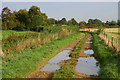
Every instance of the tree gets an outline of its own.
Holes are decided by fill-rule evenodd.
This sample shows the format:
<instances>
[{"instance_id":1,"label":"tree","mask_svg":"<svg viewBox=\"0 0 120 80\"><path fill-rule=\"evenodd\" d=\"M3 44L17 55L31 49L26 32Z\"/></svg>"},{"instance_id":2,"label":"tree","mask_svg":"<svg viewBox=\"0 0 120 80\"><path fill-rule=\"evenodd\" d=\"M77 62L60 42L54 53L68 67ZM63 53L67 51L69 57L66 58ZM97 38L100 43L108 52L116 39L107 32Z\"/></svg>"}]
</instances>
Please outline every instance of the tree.
<instances>
[{"instance_id":1,"label":"tree","mask_svg":"<svg viewBox=\"0 0 120 80\"><path fill-rule=\"evenodd\" d=\"M58 24L65 25L67 24L67 22L66 18L62 18L62 19L58 21Z\"/></svg>"},{"instance_id":2,"label":"tree","mask_svg":"<svg viewBox=\"0 0 120 80\"><path fill-rule=\"evenodd\" d=\"M7 20L9 17L11 13L11 10L7 7L6 7L2 9L2 20L3 22L7 21Z\"/></svg>"},{"instance_id":3,"label":"tree","mask_svg":"<svg viewBox=\"0 0 120 80\"><path fill-rule=\"evenodd\" d=\"M72 25L78 25L77 21L73 18L70 20L72 21Z\"/></svg>"},{"instance_id":4,"label":"tree","mask_svg":"<svg viewBox=\"0 0 120 80\"><path fill-rule=\"evenodd\" d=\"M109 24L109 26L114 26L118 24L114 21L111 21Z\"/></svg>"},{"instance_id":5,"label":"tree","mask_svg":"<svg viewBox=\"0 0 120 80\"><path fill-rule=\"evenodd\" d=\"M30 17L29 19L28 11L25 9L20 9L16 14L16 19L20 22L26 26L28 26L30 22Z\"/></svg>"},{"instance_id":6,"label":"tree","mask_svg":"<svg viewBox=\"0 0 120 80\"><path fill-rule=\"evenodd\" d=\"M120 27L120 20L118 20L117 22L117 26L118 24Z\"/></svg>"},{"instance_id":7,"label":"tree","mask_svg":"<svg viewBox=\"0 0 120 80\"><path fill-rule=\"evenodd\" d=\"M31 19L31 30L35 30L39 28L37 27L43 24L43 17L38 15L34 15Z\"/></svg>"},{"instance_id":8,"label":"tree","mask_svg":"<svg viewBox=\"0 0 120 80\"><path fill-rule=\"evenodd\" d=\"M51 24L55 24L56 20L53 18L49 18L48 20L48 24L51 25Z\"/></svg>"},{"instance_id":9,"label":"tree","mask_svg":"<svg viewBox=\"0 0 120 80\"><path fill-rule=\"evenodd\" d=\"M73 18L72 19L68 21L68 25L78 25L77 21Z\"/></svg>"},{"instance_id":10,"label":"tree","mask_svg":"<svg viewBox=\"0 0 120 80\"><path fill-rule=\"evenodd\" d=\"M40 8L36 6L32 6L29 10L28 12L31 18L33 15L41 15L41 13Z\"/></svg>"},{"instance_id":11,"label":"tree","mask_svg":"<svg viewBox=\"0 0 120 80\"><path fill-rule=\"evenodd\" d=\"M40 14L42 15L43 19L43 25L47 25L48 19L47 21L48 18L45 13Z\"/></svg>"},{"instance_id":12,"label":"tree","mask_svg":"<svg viewBox=\"0 0 120 80\"><path fill-rule=\"evenodd\" d=\"M6 7L2 9L2 29L7 29L8 25L6 24L9 23L9 19L11 14L11 10L7 7Z\"/></svg>"},{"instance_id":13,"label":"tree","mask_svg":"<svg viewBox=\"0 0 120 80\"><path fill-rule=\"evenodd\" d=\"M86 22L85 21L81 21L80 23L79 21L79 26L81 27L85 27L86 26Z\"/></svg>"}]
</instances>

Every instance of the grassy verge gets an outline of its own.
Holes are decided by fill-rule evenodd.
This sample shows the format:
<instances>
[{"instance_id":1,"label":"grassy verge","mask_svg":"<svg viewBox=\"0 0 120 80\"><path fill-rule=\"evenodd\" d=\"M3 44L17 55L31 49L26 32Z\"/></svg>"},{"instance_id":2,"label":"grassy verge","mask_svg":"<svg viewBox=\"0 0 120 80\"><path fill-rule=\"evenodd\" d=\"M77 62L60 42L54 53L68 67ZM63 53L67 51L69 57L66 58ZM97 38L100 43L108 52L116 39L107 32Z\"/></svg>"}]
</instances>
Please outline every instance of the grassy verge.
<instances>
[{"instance_id":1,"label":"grassy verge","mask_svg":"<svg viewBox=\"0 0 120 80\"><path fill-rule=\"evenodd\" d=\"M71 59L65 61L62 63L66 63L61 67L61 69L56 71L53 75L53 80L57 78L66 78L68 80L68 78L73 78L74 76L75 71L74 73L75 69L75 68L77 61L77 60L79 57L79 52L84 44L88 37L88 35L86 32L86 36L81 40L80 40L76 46L73 51L70 55Z\"/></svg>"},{"instance_id":2,"label":"grassy verge","mask_svg":"<svg viewBox=\"0 0 120 80\"><path fill-rule=\"evenodd\" d=\"M99 38L96 34L93 34L94 39L93 40L93 48L95 53L94 54L94 55L99 62L100 63L100 67L99 76L100 78L106 80L104 79L109 78L109 80L112 78L116 78L113 80L117 80L119 76L118 73L119 75L118 70L118 65L120 65L119 61L118 63L118 58L117 53L113 52L111 52L113 51L109 49L107 45L105 45L104 41Z\"/></svg>"},{"instance_id":3,"label":"grassy verge","mask_svg":"<svg viewBox=\"0 0 120 80\"><path fill-rule=\"evenodd\" d=\"M38 68L38 66L45 61L49 60L51 57L55 56L58 51L62 48L67 45L74 40L79 38L82 34L81 33L77 33L77 34L72 35L64 37L63 37L59 39L43 45L42 47L33 49L25 50L22 51L18 53L19 52L13 52L9 54L9 56L6 55L8 54L5 55L7 60L3 60L2 67L3 71L2 69L2 77L5 78L22 78L24 77Z\"/></svg>"}]
</instances>

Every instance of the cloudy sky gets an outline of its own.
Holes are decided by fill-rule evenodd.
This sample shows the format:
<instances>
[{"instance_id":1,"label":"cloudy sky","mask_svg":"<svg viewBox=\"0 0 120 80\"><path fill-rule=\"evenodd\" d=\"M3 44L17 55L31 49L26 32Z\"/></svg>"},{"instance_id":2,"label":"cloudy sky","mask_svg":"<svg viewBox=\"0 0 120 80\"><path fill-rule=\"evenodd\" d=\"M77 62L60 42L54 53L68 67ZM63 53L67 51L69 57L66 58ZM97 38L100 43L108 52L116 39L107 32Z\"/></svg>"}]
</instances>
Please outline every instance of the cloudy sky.
<instances>
[{"instance_id":1,"label":"cloudy sky","mask_svg":"<svg viewBox=\"0 0 120 80\"><path fill-rule=\"evenodd\" d=\"M46 2L42 2L42 0L40 2L40 0L38 1L36 0L36 2L32 2L34 0L31 0L31 2L23 2L22 0L16 0L20 2L18 2L14 1L14 0L10 2L10 0L9 1L8 3L8 0L4 0L3 2L2 0L2 7L1 9L5 7L7 7L9 8L13 11L18 11L20 9L25 9L29 10L30 7L34 5L35 6L41 7L40 8L41 12L46 13L49 18L54 18L59 20L64 17L68 20L72 19L70 18L75 18L78 22L81 21L86 21L91 18L92 19L96 19L96 18L101 20L105 22L105 21L109 20L107 21L115 20L115 22L118 18L118 4L117 0L109 0L109 2L105 1L107 2L100 2L100 0L97 0L95 3L94 0L91 0L91 2L89 2L86 0L85 1L87 2L82 2L84 0L79 0L80 2L70 2L70 0L66 2L49 2L51 1L47 2L48 1L46 0Z\"/></svg>"}]
</instances>

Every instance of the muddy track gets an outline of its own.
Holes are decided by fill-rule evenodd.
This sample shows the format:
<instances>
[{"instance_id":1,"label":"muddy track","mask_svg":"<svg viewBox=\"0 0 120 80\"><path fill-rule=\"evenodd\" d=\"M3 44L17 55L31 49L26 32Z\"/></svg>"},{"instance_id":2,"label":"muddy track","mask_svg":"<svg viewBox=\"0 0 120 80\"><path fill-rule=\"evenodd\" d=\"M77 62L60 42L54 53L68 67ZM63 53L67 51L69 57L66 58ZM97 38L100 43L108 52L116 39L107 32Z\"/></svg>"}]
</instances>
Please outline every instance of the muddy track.
<instances>
[{"instance_id":1,"label":"muddy track","mask_svg":"<svg viewBox=\"0 0 120 80\"><path fill-rule=\"evenodd\" d=\"M85 53L83 52L89 49L93 49L92 48L93 45L90 43L84 43L83 47L82 48L79 52L79 57L91 57L93 55L88 55ZM96 76L93 77L92 75L92 77L88 75L83 74L76 71L75 70L75 74L74 78L94 78L98 77ZM89 40L88 38L93 38L92 37L91 33L90 35L89 33L89 37L86 39L88 39L86 42L92 42L92 40ZM89 80L93 80L91 79L86 79Z\"/></svg>"},{"instance_id":2,"label":"muddy track","mask_svg":"<svg viewBox=\"0 0 120 80\"><path fill-rule=\"evenodd\" d=\"M41 67L42 69L47 63L48 65L48 61L44 61L46 62L42 62L44 63L40 65L42 66L37 67L39 68L25 77L28 78L52 78L52 74L53 75L55 71L49 71L51 72L47 71L46 72L44 71L40 71ZM81 39L85 37L85 34L84 34L77 40L75 40L71 43L63 48L58 52L55 54L57 54L62 51L65 50L67 49L65 48L71 47L70 51L71 50L75 49L74 48ZM68 48L68 50L69 50L69 49ZM52 57L51 56L51 58L52 58Z\"/></svg>"}]
</instances>

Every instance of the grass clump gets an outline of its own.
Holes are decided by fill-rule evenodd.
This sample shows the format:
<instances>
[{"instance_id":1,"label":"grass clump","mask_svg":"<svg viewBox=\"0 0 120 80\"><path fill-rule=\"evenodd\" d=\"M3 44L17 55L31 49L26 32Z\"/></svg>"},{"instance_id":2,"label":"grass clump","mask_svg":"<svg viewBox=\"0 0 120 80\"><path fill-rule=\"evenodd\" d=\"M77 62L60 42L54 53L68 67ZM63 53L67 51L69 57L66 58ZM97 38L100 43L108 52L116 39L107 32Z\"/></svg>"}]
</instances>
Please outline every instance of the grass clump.
<instances>
[{"instance_id":1,"label":"grass clump","mask_svg":"<svg viewBox=\"0 0 120 80\"><path fill-rule=\"evenodd\" d=\"M60 70L56 71L54 75L53 76L53 80L56 78L73 78L74 74L74 69L72 65L66 64L62 66Z\"/></svg>"}]
</instances>

